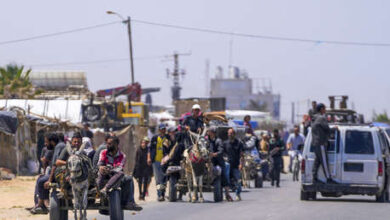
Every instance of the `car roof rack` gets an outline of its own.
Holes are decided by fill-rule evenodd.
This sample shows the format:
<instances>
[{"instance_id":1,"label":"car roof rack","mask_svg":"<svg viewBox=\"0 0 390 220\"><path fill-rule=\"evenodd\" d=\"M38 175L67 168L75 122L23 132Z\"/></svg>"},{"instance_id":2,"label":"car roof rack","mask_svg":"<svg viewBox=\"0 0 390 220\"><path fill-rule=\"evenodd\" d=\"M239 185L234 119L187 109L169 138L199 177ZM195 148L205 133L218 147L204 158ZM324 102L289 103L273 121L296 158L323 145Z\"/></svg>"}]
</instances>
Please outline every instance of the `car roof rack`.
<instances>
[{"instance_id":1,"label":"car roof rack","mask_svg":"<svg viewBox=\"0 0 390 220\"><path fill-rule=\"evenodd\" d=\"M373 127L375 126L371 123L353 123L337 122L331 122L333 123L329 123L329 125L333 125L348 126L366 126Z\"/></svg>"}]
</instances>

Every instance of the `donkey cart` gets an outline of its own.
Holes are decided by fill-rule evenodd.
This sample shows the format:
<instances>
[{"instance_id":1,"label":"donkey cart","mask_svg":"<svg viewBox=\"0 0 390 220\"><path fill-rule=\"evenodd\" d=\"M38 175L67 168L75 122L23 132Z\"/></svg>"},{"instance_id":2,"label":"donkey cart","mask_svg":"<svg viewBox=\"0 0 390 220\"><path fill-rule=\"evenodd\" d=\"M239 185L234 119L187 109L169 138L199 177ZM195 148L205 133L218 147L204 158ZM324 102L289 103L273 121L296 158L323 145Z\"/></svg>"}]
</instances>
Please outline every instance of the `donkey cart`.
<instances>
[{"instance_id":1,"label":"donkey cart","mask_svg":"<svg viewBox=\"0 0 390 220\"><path fill-rule=\"evenodd\" d=\"M121 206L121 199L120 190L121 189L117 188L108 193L107 196L103 196L97 195L96 190L88 190L88 203L87 210L99 210L99 213L105 215L109 215L111 220L124 220L124 215L123 210ZM50 220L68 220L68 210L74 210L74 207L72 199L74 197L70 194L66 195L60 191L54 186L50 196Z\"/></svg>"},{"instance_id":2,"label":"donkey cart","mask_svg":"<svg viewBox=\"0 0 390 220\"><path fill-rule=\"evenodd\" d=\"M180 167L171 167L167 169L173 171L168 171L169 181L169 201L173 202L180 198L188 193L190 203L198 201L203 202L203 192L213 192L213 200L216 202L221 202L223 199L223 195L221 183L221 169L219 166L213 167L211 163L207 163L204 172L202 176L202 181L195 184L196 180L194 181L192 176L189 180L188 175L187 177L189 167L186 168L186 164L183 160ZM198 198L198 190L200 194ZM191 198L191 193L193 195Z\"/></svg>"}]
</instances>

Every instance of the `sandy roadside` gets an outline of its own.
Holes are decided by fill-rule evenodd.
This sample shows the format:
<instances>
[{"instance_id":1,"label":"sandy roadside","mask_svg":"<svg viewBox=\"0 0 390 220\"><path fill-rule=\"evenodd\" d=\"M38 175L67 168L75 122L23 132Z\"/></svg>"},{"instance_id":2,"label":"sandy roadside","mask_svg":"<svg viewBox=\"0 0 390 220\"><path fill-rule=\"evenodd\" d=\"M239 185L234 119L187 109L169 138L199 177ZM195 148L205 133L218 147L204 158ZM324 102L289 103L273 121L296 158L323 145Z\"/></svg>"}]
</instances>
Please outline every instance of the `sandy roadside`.
<instances>
[{"instance_id":1,"label":"sandy roadside","mask_svg":"<svg viewBox=\"0 0 390 220\"><path fill-rule=\"evenodd\" d=\"M28 219L45 220L49 219L49 215L32 215L24 209L27 207L31 207L34 205L33 198L34 189L35 185L36 177L17 177L16 179L8 181L0 181L0 220L23 220ZM155 184L153 179L152 181L149 190L150 193L145 202L144 201L138 201L138 185L136 181L134 182L135 186L135 195L136 202L142 206L146 202L151 201L156 201L156 189ZM97 213L97 211L90 211L87 213ZM69 214L72 215L71 211Z\"/></svg>"}]
</instances>

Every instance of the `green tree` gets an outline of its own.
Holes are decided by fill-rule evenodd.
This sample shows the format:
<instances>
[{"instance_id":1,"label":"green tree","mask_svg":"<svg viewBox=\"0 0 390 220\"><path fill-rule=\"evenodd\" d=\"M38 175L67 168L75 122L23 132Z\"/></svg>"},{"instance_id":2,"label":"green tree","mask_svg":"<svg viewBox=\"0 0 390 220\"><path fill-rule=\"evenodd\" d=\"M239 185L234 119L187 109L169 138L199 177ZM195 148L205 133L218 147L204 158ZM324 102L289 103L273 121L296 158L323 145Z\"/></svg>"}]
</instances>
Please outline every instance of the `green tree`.
<instances>
[{"instance_id":1,"label":"green tree","mask_svg":"<svg viewBox=\"0 0 390 220\"><path fill-rule=\"evenodd\" d=\"M388 116L386 111L382 112L384 113L378 114L377 115L374 111L373 117L373 121L377 122L381 122L388 123L390 122L390 120Z\"/></svg>"},{"instance_id":2,"label":"green tree","mask_svg":"<svg viewBox=\"0 0 390 220\"><path fill-rule=\"evenodd\" d=\"M5 98L29 98L34 96L35 92L33 87L29 79L29 74L31 73L31 69L24 71L24 66L19 66L16 64L9 64L4 67L0 67L0 94Z\"/></svg>"}]
</instances>

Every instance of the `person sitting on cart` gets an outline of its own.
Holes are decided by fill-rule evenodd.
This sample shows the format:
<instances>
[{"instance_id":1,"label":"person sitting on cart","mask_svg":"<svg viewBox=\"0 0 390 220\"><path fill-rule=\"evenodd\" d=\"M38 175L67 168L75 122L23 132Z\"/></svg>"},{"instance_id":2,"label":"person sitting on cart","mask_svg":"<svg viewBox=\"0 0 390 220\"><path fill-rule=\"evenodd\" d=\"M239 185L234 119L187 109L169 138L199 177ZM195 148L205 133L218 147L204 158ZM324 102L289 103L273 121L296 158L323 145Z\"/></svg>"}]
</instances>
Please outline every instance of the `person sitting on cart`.
<instances>
[{"instance_id":1,"label":"person sitting on cart","mask_svg":"<svg viewBox=\"0 0 390 220\"><path fill-rule=\"evenodd\" d=\"M171 145L169 153L163 158L161 163L164 168L164 174L165 174L167 178L166 180L173 177L177 179L177 180L181 178L180 173L177 168L181 166L181 162L184 158L183 154L186 148L184 143L185 133L181 132L177 132L174 136L176 137L172 138L171 136L170 142L171 140ZM182 193L180 190L178 200L182 200ZM170 171L170 168L174 168L172 169Z\"/></svg>"},{"instance_id":2,"label":"person sitting on cart","mask_svg":"<svg viewBox=\"0 0 390 220\"><path fill-rule=\"evenodd\" d=\"M245 133L246 131L245 135L242 139L244 143L244 149L245 153L253 156L257 159L260 160L258 148L255 146L259 146L259 139L253 134L253 130L251 128L247 127L246 126ZM258 162L260 162L259 160Z\"/></svg>"},{"instance_id":3,"label":"person sitting on cart","mask_svg":"<svg viewBox=\"0 0 390 220\"><path fill-rule=\"evenodd\" d=\"M262 154L268 154L269 148L269 135L267 133L263 133L265 134L262 134L262 137L260 142L259 151Z\"/></svg>"},{"instance_id":4,"label":"person sitting on cart","mask_svg":"<svg viewBox=\"0 0 390 220\"><path fill-rule=\"evenodd\" d=\"M199 134L201 133L204 127L204 126L201 114L201 108L199 104L194 104L192 107L192 115L187 117L184 121L183 123L183 127L184 125L186 131L190 131L194 133ZM191 138L188 133L185 141L186 143L186 147L188 148L192 146L193 144Z\"/></svg>"},{"instance_id":5,"label":"person sitting on cart","mask_svg":"<svg viewBox=\"0 0 390 220\"><path fill-rule=\"evenodd\" d=\"M70 154L67 148L68 147L64 147L56 161L56 168L55 172L56 182L60 183L60 181L57 181L57 177L58 178L60 173L64 173L64 172L66 169L67 161L70 156ZM71 146L72 150L77 151L79 150L82 144L82 137L80 132L75 132L72 137L71 140ZM67 176L66 172L65 175L66 176ZM80 152L83 153L85 152Z\"/></svg>"},{"instance_id":6,"label":"person sitting on cart","mask_svg":"<svg viewBox=\"0 0 390 220\"><path fill-rule=\"evenodd\" d=\"M232 201L232 198L229 193L229 182L226 175L223 175L227 172L225 162L223 158L224 150L223 141L219 138L217 136L217 132L215 127L211 127L208 131L209 148L211 160L214 167L218 165L221 169L221 187L225 188L225 197L227 201Z\"/></svg>"},{"instance_id":7,"label":"person sitting on cart","mask_svg":"<svg viewBox=\"0 0 390 220\"><path fill-rule=\"evenodd\" d=\"M97 185L100 190L100 194L107 194L115 185L120 184L121 190L121 201L123 209L139 211L143 209L134 202L134 184L131 176L124 175L124 167L126 163L126 156L119 148L119 144L120 142L118 136L110 136L107 140L107 149L103 150L100 154L99 160L97 165L99 170L98 172Z\"/></svg>"},{"instance_id":8,"label":"person sitting on cart","mask_svg":"<svg viewBox=\"0 0 390 220\"><path fill-rule=\"evenodd\" d=\"M186 128L186 129L191 131L192 132L200 134L201 132L203 128L204 127L203 122L201 115L201 108L199 104L194 104L192 107L192 115L188 117L184 120L183 124Z\"/></svg>"},{"instance_id":9,"label":"person sitting on cart","mask_svg":"<svg viewBox=\"0 0 390 220\"><path fill-rule=\"evenodd\" d=\"M126 162L126 155L121 152L118 147L119 143L119 139L116 137L110 137L107 141L107 149L102 151L99 158L98 165L99 170L98 175L97 184L99 189L102 194L106 194L118 181L120 181L124 174L123 170Z\"/></svg>"},{"instance_id":10,"label":"person sitting on cart","mask_svg":"<svg viewBox=\"0 0 390 220\"><path fill-rule=\"evenodd\" d=\"M31 214L47 214L49 205L49 189L44 187L44 183L49 179L48 173L50 173L51 166L54 150L54 148L58 142L58 138L56 134L52 133L48 133L50 134L45 135L44 141L45 147L42 151L41 162L42 160L42 166L46 172L40 174L36 182L34 195L34 199L35 205L33 208L29 209Z\"/></svg>"},{"instance_id":11,"label":"person sitting on cart","mask_svg":"<svg viewBox=\"0 0 390 220\"><path fill-rule=\"evenodd\" d=\"M250 122L251 120L251 116L249 115L245 115L245 117L243 119L243 126L247 127L245 128L248 129L248 132L253 134L253 130L252 126Z\"/></svg>"}]
</instances>

